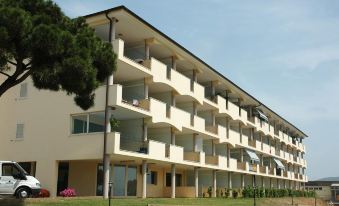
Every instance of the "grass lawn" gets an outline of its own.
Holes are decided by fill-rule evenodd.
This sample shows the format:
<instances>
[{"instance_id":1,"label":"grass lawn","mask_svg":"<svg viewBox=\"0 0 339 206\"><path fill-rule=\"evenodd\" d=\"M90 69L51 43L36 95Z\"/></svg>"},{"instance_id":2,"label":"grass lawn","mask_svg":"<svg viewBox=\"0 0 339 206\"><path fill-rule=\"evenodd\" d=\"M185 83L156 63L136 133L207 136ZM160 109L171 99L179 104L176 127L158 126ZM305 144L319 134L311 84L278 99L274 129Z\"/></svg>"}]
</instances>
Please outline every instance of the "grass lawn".
<instances>
[{"instance_id":1,"label":"grass lawn","mask_svg":"<svg viewBox=\"0 0 339 206\"><path fill-rule=\"evenodd\" d=\"M177 205L193 205L200 206L198 205L213 206L249 206L253 205L253 199L246 199L242 198L236 199L214 198L178 198L174 199L166 198L152 198L144 199L135 198L131 199L112 199L111 206L146 206L149 204ZM100 198L94 197L95 198L89 197L87 198L66 198L68 199L60 198L34 199L28 199L22 202L19 202L16 200L9 202L0 202L1 206L11 205L12 206L79 206L108 206L108 200L104 200ZM257 206L278 206L291 205L291 198L265 198L257 200ZM294 198L294 204L298 203L303 205L307 205L314 206L314 198ZM318 206L325 205L318 199L317 204Z\"/></svg>"}]
</instances>

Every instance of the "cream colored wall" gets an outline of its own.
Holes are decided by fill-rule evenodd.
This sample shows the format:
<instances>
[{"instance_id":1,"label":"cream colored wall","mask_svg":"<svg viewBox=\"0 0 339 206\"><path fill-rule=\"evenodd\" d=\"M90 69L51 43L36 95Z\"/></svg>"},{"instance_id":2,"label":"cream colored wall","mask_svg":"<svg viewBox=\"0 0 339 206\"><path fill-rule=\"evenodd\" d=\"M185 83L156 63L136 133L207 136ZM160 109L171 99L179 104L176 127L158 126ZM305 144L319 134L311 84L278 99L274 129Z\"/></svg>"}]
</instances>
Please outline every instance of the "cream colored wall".
<instances>
[{"instance_id":1,"label":"cream colored wall","mask_svg":"<svg viewBox=\"0 0 339 206\"><path fill-rule=\"evenodd\" d=\"M68 184L70 188L74 188L78 196L94 196L96 195L97 169L98 162L94 161L70 161L69 164L69 171Z\"/></svg>"},{"instance_id":2,"label":"cream colored wall","mask_svg":"<svg viewBox=\"0 0 339 206\"><path fill-rule=\"evenodd\" d=\"M29 79L24 82L28 82L28 97L22 99L18 98L20 85L16 86L5 93L0 99L0 109L1 113L0 122L1 139L0 150L0 160L25 161L36 161L36 176L41 182L43 187L49 190L52 195L56 194L57 174L57 160L102 159L102 149L103 141L102 134L95 134L78 136L70 134L70 129L71 123L70 114L80 113L85 112L75 105L72 97L62 92L55 92L44 90L38 90L33 87L33 82ZM88 111L101 111L104 107L103 86L97 91L95 106ZM19 140L15 139L16 131L16 123L24 123L24 138Z\"/></svg>"}]
</instances>

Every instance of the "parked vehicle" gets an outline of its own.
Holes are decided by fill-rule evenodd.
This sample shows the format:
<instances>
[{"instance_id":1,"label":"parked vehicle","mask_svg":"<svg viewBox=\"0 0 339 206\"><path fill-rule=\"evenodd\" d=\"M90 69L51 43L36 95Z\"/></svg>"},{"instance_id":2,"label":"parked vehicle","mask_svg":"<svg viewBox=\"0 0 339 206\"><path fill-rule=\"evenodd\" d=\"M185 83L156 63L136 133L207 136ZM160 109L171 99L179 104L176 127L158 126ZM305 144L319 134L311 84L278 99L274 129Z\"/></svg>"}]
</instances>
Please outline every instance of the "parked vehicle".
<instances>
[{"instance_id":1,"label":"parked vehicle","mask_svg":"<svg viewBox=\"0 0 339 206\"><path fill-rule=\"evenodd\" d=\"M40 193L41 186L39 181L34 177L29 175L18 163L10 161L0 161L0 195L12 195L17 197L18 198L25 198L33 196L35 196Z\"/></svg>"}]
</instances>

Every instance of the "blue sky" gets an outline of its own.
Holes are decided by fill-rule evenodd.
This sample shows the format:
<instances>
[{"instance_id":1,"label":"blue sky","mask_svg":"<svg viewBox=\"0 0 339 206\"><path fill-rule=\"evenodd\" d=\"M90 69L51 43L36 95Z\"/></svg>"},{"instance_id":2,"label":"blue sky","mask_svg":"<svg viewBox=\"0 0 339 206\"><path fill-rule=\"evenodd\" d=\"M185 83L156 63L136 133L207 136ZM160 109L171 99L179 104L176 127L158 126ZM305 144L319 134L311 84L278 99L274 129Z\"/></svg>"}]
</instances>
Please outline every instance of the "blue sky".
<instances>
[{"instance_id":1,"label":"blue sky","mask_svg":"<svg viewBox=\"0 0 339 206\"><path fill-rule=\"evenodd\" d=\"M124 1L56 0L58 4L68 16L75 17L114 7L120 5L124 5L201 58L278 113L292 122L310 136L306 141L309 179L315 179L327 176L339 176L339 165L336 151L339 147L339 73L339 1L333 0L318 1L314 0L285 1L249 0L239 1L217 0L180 0L162 1L152 0L142 1L128 0Z\"/></svg>"}]
</instances>

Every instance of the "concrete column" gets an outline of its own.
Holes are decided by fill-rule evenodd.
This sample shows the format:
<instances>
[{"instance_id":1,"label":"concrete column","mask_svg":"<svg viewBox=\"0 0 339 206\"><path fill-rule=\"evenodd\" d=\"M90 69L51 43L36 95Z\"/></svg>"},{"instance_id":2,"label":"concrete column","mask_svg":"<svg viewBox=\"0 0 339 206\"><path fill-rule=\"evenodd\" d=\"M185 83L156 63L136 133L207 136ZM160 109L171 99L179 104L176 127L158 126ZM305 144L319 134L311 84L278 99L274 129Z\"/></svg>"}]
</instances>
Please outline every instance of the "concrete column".
<instances>
[{"instance_id":1,"label":"concrete column","mask_svg":"<svg viewBox=\"0 0 339 206\"><path fill-rule=\"evenodd\" d=\"M193 69L193 81L196 82L197 82L197 70L195 69Z\"/></svg>"},{"instance_id":2,"label":"concrete column","mask_svg":"<svg viewBox=\"0 0 339 206\"><path fill-rule=\"evenodd\" d=\"M285 179L284 181L284 189L286 189L287 188L286 181Z\"/></svg>"},{"instance_id":3,"label":"concrete column","mask_svg":"<svg viewBox=\"0 0 339 206\"><path fill-rule=\"evenodd\" d=\"M260 137L261 145L261 150L263 150L263 138L261 133L259 133Z\"/></svg>"},{"instance_id":4,"label":"concrete column","mask_svg":"<svg viewBox=\"0 0 339 206\"><path fill-rule=\"evenodd\" d=\"M146 39L145 41L145 60L149 60L150 58L150 46L148 42L147 41Z\"/></svg>"},{"instance_id":5,"label":"concrete column","mask_svg":"<svg viewBox=\"0 0 339 206\"><path fill-rule=\"evenodd\" d=\"M239 114L240 117L241 115L241 110L242 102L241 98L238 98Z\"/></svg>"},{"instance_id":6,"label":"concrete column","mask_svg":"<svg viewBox=\"0 0 339 206\"><path fill-rule=\"evenodd\" d=\"M262 184L261 183L262 188L265 188L265 180L263 175L261 178L261 182Z\"/></svg>"},{"instance_id":7,"label":"concrete column","mask_svg":"<svg viewBox=\"0 0 339 206\"><path fill-rule=\"evenodd\" d=\"M213 140L211 140L212 150L212 156L216 156L216 148L215 144Z\"/></svg>"},{"instance_id":8,"label":"concrete column","mask_svg":"<svg viewBox=\"0 0 339 206\"><path fill-rule=\"evenodd\" d=\"M230 189L231 191L232 187L232 172L228 172L228 189Z\"/></svg>"},{"instance_id":9,"label":"concrete column","mask_svg":"<svg viewBox=\"0 0 339 206\"><path fill-rule=\"evenodd\" d=\"M146 81L146 78L144 81L144 93L145 99L148 99L149 97L149 89L148 85Z\"/></svg>"},{"instance_id":10,"label":"concrete column","mask_svg":"<svg viewBox=\"0 0 339 206\"><path fill-rule=\"evenodd\" d=\"M227 138L230 138L230 130L229 132L230 128L230 120L227 116L226 118L226 126L225 124Z\"/></svg>"},{"instance_id":11,"label":"concrete column","mask_svg":"<svg viewBox=\"0 0 339 206\"><path fill-rule=\"evenodd\" d=\"M278 178L277 180L277 186L279 190L280 188L280 182Z\"/></svg>"},{"instance_id":12,"label":"concrete column","mask_svg":"<svg viewBox=\"0 0 339 206\"><path fill-rule=\"evenodd\" d=\"M270 188L272 188L272 178L269 178L270 182Z\"/></svg>"},{"instance_id":13,"label":"concrete column","mask_svg":"<svg viewBox=\"0 0 339 206\"><path fill-rule=\"evenodd\" d=\"M196 166L194 169L195 183L195 196L196 198L199 197L199 180L198 169Z\"/></svg>"},{"instance_id":14,"label":"concrete column","mask_svg":"<svg viewBox=\"0 0 339 206\"><path fill-rule=\"evenodd\" d=\"M145 119L143 119L143 140L145 143L148 139L148 127L146 122L145 124Z\"/></svg>"},{"instance_id":15,"label":"concrete column","mask_svg":"<svg viewBox=\"0 0 339 206\"><path fill-rule=\"evenodd\" d=\"M252 187L255 187L256 185L256 183L255 178L256 178L254 174L252 177Z\"/></svg>"},{"instance_id":16,"label":"concrete column","mask_svg":"<svg viewBox=\"0 0 339 206\"><path fill-rule=\"evenodd\" d=\"M171 106L174 106L175 108L176 104L176 96L173 91L171 94Z\"/></svg>"},{"instance_id":17,"label":"concrete column","mask_svg":"<svg viewBox=\"0 0 339 206\"><path fill-rule=\"evenodd\" d=\"M40 181L44 188L48 189L50 192L51 197L56 197L57 195L57 190L58 170L58 162L54 160L44 159L38 159L36 163L36 178Z\"/></svg>"},{"instance_id":18,"label":"concrete column","mask_svg":"<svg viewBox=\"0 0 339 206\"><path fill-rule=\"evenodd\" d=\"M216 113L213 111L211 111L212 122L212 126L216 126Z\"/></svg>"},{"instance_id":19,"label":"concrete column","mask_svg":"<svg viewBox=\"0 0 339 206\"><path fill-rule=\"evenodd\" d=\"M195 102L193 102L193 106L192 111L193 109L193 115L197 115L198 111L197 110L197 103Z\"/></svg>"},{"instance_id":20,"label":"concrete column","mask_svg":"<svg viewBox=\"0 0 339 206\"><path fill-rule=\"evenodd\" d=\"M172 164L171 167L171 182L172 180L171 185L171 198L175 198L176 194L176 170L175 164Z\"/></svg>"},{"instance_id":21,"label":"concrete column","mask_svg":"<svg viewBox=\"0 0 339 206\"><path fill-rule=\"evenodd\" d=\"M227 159L227 166L229 169L230 165L230 150L229 146L230 148L229 144L226 144Z\"/></svg>"},{"instance_id":22,"label":"concrete column","mask_svg":"<svg viewBox=\"0 0 339 206\"><path fill-rule=\"evenodd\" d=\"M147 194L147 164L146 160L143 160L142 163L142 198L146 198Z\"/></svg>"},{"instance_id":23,"label":"concrete column","mask_svg":"<svg viewBox=\"0 0 339 206\"><path fill-rule=\"evenodd\" d=\"M241 188L242 190L245 186L245 183L244 178L245 180L244 175L245 174L241 174Z\"/></svg>"},{"instance_id":24,"label":"concrete column","mask_svg":"<svg viewBox=\"0 0 339 206\"><path fill-rule=\"evenodd\" d=\"M173 130L175 129L173 128L171 128L171 144L174 145L175 145L176 141L175 142L176 138L175 134Z\"/></svg>"},{"instance_id":25,"label":"concrete column","mask_svg":"<svg viewBox=\"0 0 339 206\"><path fill-rule=\"evenodd\" d=\"M174 70L178 69L176 68L177 64L176 60L178 59L174 56L172 56L171 58L171 62L172 66L171 64L173 70Z\"/></svg>"},{"instance_id":26,"label":"concrete column","mask_svg":"<svg viewBox=\"0 0 339 206\"><path fill-rule=\"evenodd\" d=\"M211 94L214 98L215 94L215 85L213 81L211 81Z\"/></svg>"},{"instance_id":27,"label":"concrete column","mask_svg":"<svg viewBox=\"0 0 339 206\"><path fill-rule=\"evenodd\" d=\"M198 147L197 140L198 136L197 138L198 134L194 133L193 134L193 151L196 152L198 151Z\"/></svg>"},{"instance_id":28,"label":"concrete column","mask_svg":"<svg viewBox=\"0 0 339 206\"><path fill-rule=\"evenodd\" d=\"M239 129L240 141L242 144L242 136L243 132L241 123L239 121Z\"/></svg>"},{"instance_id":29,"label":"concrete column","mask_svg":"<svg viewBox=\"0 0 339 206\"><path fill-rule=\"evenodd\" d=\"M243 162L244 160L243 149L241 148L239 148L240 152L240 162Z\"/></svg>"},{"instance_id":30,"label":"concrete column","mask_svg":"<svg viewBox=\"0 0 339 206\"><path fill-rule=\"evenodd\" d=\"M212 171L213 175L213 185L212 189L213 189L212 193L212 197L216 197L216 189L217 185L216 172L218 171L214 170Z\"/></svg>"}]
</instances>

